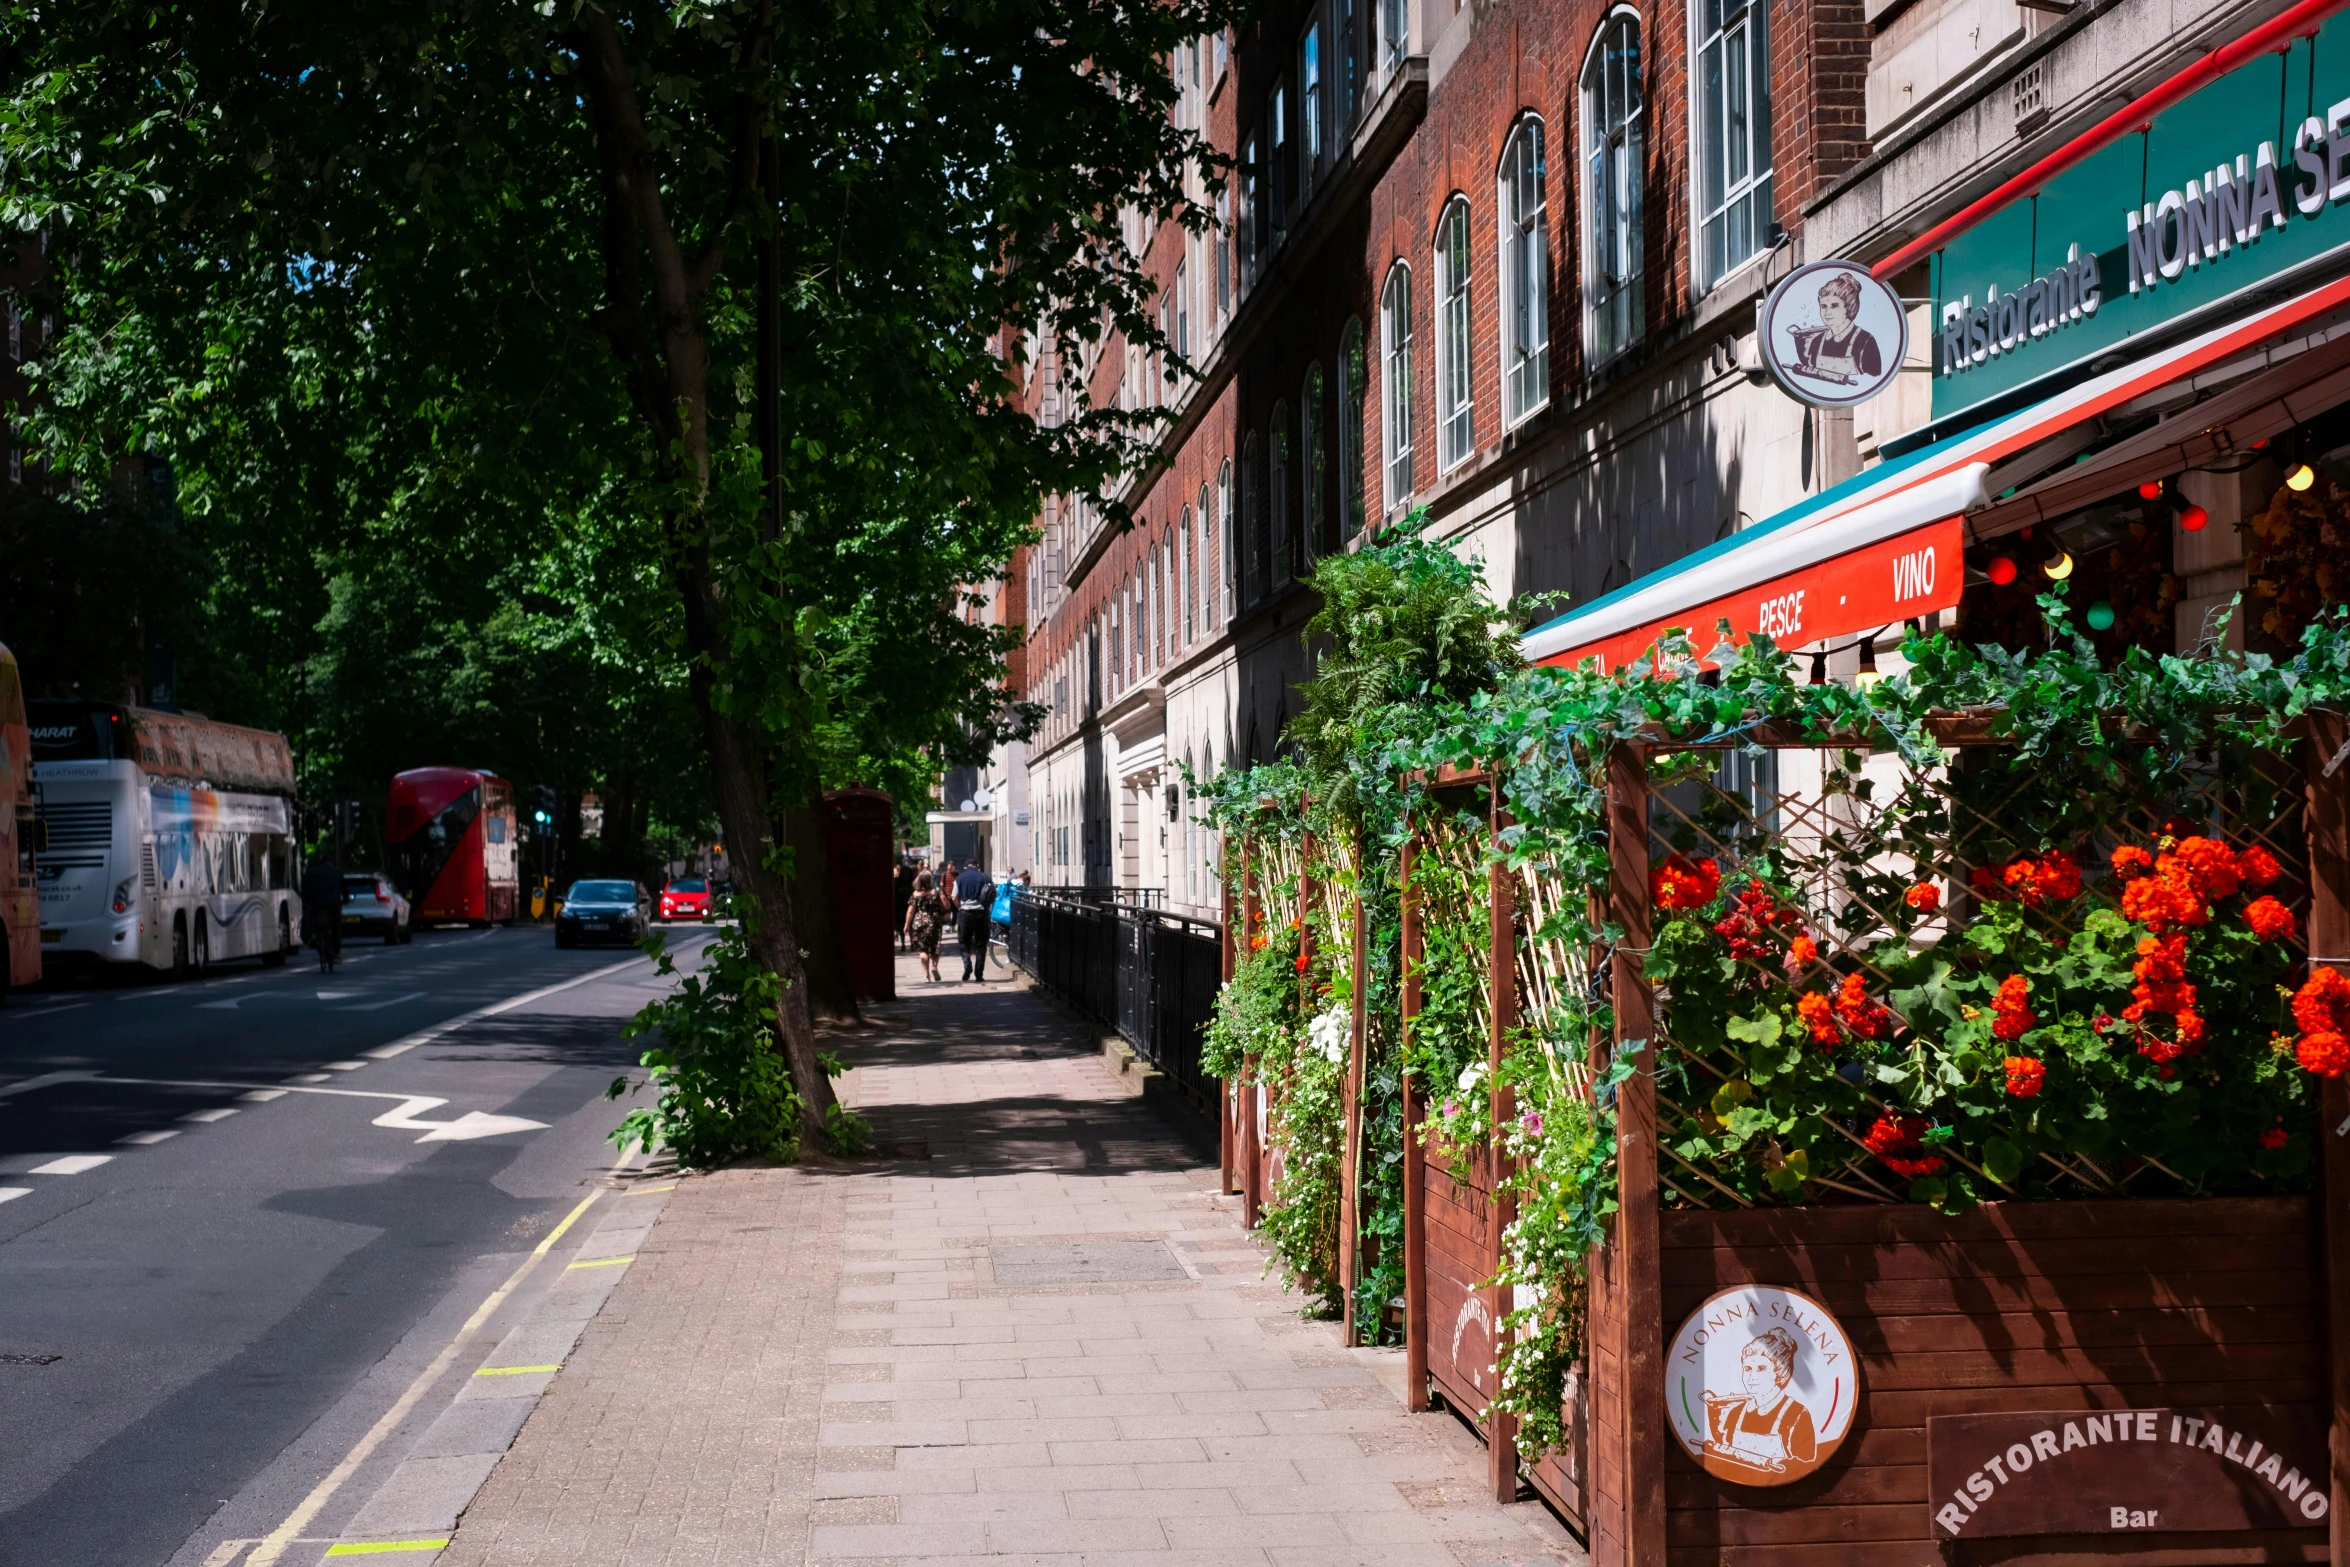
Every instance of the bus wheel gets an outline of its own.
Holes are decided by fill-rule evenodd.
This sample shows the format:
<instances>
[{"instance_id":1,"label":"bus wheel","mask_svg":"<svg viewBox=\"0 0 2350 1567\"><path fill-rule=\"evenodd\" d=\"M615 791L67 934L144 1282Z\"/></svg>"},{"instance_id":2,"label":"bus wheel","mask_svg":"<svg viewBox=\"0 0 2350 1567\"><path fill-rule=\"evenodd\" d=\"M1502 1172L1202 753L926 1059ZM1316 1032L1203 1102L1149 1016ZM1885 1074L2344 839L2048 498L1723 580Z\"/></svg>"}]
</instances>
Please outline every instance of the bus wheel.
<instances>
[{"instance_id":1,"label":"bus wheel","mask_svg":"<svg viewBox=\"0 0 2350 1567\"><path fill-rule=\"evenodd\" d=\"M293 949L293 943L288 912L281 904L278 913L278 941L275 949L262 955L265 967L282 967Z\"/></svg>"},{"instance_id":2,"label":"bus wheel","mask_svg":"<svg viewBox=\"0 0 2350 1567\"><path fill-rule=\"evenodd\" d=\"M208 971L210 961L208 920L204 911L199 910L195 921L192 955L192 969L199 975Z\"/></svg>"},{"instance_id":3,"label":"bus wheel","mask_svg":"<svg viewBox=\"0 0 2350 1567\"><path fill-rule=\"evenodd\" d=\"M184 913L174 917L172 939L171 971L177 977L186 977L190 970L188 932Z\"/></svg>"}]
</instances>

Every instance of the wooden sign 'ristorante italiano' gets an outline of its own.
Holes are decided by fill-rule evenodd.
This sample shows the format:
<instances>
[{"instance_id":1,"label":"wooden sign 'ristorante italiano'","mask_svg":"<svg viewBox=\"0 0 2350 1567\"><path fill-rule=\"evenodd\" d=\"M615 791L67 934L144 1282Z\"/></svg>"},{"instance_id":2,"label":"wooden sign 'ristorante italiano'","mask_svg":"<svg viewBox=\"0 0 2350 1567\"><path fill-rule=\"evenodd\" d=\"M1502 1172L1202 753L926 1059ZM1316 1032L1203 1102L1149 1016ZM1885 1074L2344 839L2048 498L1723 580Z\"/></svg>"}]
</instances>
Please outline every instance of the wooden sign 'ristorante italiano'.
<instances>
[{"instance_id":1,"label":"wooden sign 'ristorante italiano'","mask_svg":"<svg viewBox=\"0 0 2350 1567\"><path fill-rule=\"evenodd\" d=\"M1819 1303L1793 1289L1747 1284L1717 1293L1692 1312L1672 1339L1666 1362L1668 1421L1687 1454L1720 1479L1753 1486L1780 1486L1799 1480L1828 1460L1851 1428L1857 1403L1856 1360L1840 1323Z\"/></svg>"},{"instance_id":2,"label":"wooden sign 'ristorante italiano'","mask_svg":"<svg viewBox=\"0 0 2350 1567\"><path fill-rule=\"evenodd\" d=\"M2262 1405L1941 1416L1928 1418L1928 1466L1937 1538L2308 1529L2324 1524L2330 1507L2326 1435L2314 1405Z\"/></svg>"}]
</instances>

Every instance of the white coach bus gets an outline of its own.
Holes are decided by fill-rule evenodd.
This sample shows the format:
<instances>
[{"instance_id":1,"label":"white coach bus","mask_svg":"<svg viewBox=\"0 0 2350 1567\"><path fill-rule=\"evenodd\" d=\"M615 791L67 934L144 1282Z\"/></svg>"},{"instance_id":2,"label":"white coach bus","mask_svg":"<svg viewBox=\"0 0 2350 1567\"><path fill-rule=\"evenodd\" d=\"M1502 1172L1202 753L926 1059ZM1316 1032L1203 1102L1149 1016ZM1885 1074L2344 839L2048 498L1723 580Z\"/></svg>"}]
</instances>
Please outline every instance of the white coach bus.
<instances>
[{"instance_id":1,"label":"white coach bus","mask_svg":"<svg viewBox=\"0 0 2350 1567\"><path fill-rule=\"evenodd\" d=\"M284 736L181 714L115 704L53 700L28 703L32 755L50 837L37 869L43 962L60 968L76 963L143 964L186 974L226 959L256 957L274 966L295 950L301 918L291 753Z\"/></svg>"}]
</instances>

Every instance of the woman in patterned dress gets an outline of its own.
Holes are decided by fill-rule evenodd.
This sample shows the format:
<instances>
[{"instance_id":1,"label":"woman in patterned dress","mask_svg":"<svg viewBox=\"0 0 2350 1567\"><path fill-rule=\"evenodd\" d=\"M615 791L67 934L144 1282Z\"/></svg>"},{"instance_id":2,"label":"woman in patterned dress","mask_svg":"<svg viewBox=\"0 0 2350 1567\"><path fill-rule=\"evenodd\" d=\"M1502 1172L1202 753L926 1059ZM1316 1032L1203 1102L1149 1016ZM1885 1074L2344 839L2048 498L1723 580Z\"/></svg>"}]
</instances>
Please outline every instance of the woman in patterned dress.
<instances>
[{"instance_id":1,"label":"woman in patterned dress","mask_svg":"<svg viewBox=\"0 0 2350 1567\"><path fill-rule=\"evenodd\" d=\"M933 876L925 870L916 877L907 910L905 932L909 943L919 955L926 978L934 984L937 980L937 966L942 922L941 907Z\"/></svg>"}]
</instances>

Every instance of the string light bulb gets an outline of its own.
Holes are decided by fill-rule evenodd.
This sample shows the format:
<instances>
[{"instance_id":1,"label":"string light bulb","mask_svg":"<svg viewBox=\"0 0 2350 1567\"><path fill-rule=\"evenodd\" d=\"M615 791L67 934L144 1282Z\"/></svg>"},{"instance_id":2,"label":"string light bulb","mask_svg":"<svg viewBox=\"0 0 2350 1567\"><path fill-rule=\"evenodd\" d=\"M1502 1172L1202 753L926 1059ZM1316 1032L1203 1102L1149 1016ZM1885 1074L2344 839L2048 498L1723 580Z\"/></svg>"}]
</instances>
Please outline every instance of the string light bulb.
<instances>
[{"instance_id":1,"label":"string light bulb","mask_svg":"<svg viewBox=\"0 0 2350 1567\"><path fill-rule=\"evenodd\" d=\"M2019 571L2014 560L2006 555L1997 555L1989 561L1986 568L1986 575L1994 585L2005 586L2015 581Z\"/></svg>"},{"instance_id":2,"label":"string light bulb","mask_svg":"<svg viewBox=\"0 0 2350 1567\"><path fill-rule=\"evenodd\" d=\"M2160 480L2151 480L2141 483L2138 487L2138 493L2141 499L2152 501L2161 497L2163 487Z\"/></svg>"},{"instance_id":3,"label":"string light bulb","mask_svg":"<svg viewBox=\"0 0 2350 1567\"><path fill-rule=\"evenodd\" d=\"M2200 532L2209 524L2209 513L2202 505L2190 504L2181 511L2179 521L2183 531L2191 533Z\"/></svg>"},{"instance_id":4,"label":"string light bulb","mask_svg":"<svg viewBox=\"0 0 2350 1567\"><path fill-rule=\"evenodd\" d=\"M2314 468L2305 462L2296 465L2286 476L2285 483L2288 488L2296 492L2306 492L2314 485L2316 477Z\"/></svg>"},{"instance_id":5,"label":"string light bulb","mask_svg":"<svg viewBox=\"0 0 2350 1567\"><path fill-rule=\"evenodd\" d=\"M2073 573L2075 566L2074 557L2061 549L2040 568L2052 580L2060 581L2068 579Z\"/></svg>"},{"instance_id":6,"label":"string light bulb","mask_svg":"<svg viewBox=\"0 0 2350 1567\"><path fill-rule=\"evenodd\" d=\"M2098 600L2090 605L2085 614L2086 623L2092 630L2103 631L2110 629L2115 622L2116 614L2112 604L2105 600Z\"/></svg>"}]
</instances>

